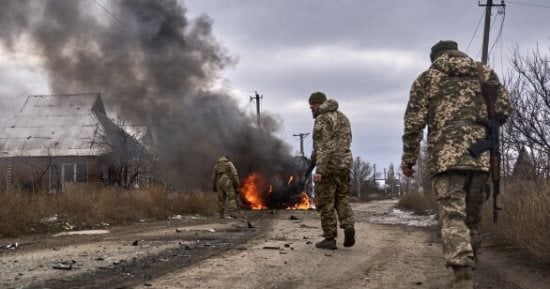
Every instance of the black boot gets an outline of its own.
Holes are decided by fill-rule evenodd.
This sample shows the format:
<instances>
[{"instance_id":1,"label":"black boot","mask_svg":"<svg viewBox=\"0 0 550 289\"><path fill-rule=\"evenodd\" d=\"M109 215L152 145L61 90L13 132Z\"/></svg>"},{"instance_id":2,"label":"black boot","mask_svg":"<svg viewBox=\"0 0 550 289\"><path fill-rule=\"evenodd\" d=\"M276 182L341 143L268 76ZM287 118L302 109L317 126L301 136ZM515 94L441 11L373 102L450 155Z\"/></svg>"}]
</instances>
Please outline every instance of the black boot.
<instances>
[{"instance_id":1,"label":"black boot","mask_svg":"<svg viewBox=\"0 0 550 289\"><path fill-rule=\"evenodd\" d=\"M333 250L337 249L336 242L336 240L334 239L324 239L321 241L316 243L315 245L317 248L324 249L328 249Z\"/></svg>"},{"instance_id":2,"label":"black boot","mask_svg":"<svg viewBox=\"0 0 550 289\"><path fill-rule=\"evenodd\" d=\"M352 247L355 243L355 231L353 225L348 225L344 230L344 247Z\"/></svg>"}]
</instances>

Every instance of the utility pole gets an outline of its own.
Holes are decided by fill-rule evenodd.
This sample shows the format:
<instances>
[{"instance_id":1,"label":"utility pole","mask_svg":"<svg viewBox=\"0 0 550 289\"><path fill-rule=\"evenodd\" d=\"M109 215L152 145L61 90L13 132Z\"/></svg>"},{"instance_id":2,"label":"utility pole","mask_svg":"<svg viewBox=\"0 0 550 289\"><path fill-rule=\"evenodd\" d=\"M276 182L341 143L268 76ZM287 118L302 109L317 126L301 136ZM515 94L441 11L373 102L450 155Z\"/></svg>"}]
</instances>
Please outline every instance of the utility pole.
<instances>
[{"instance_id":1,"label":"utility pole","mask_svg":"<svg viewBox=\"0 0 550 289\"><path fill-rule=\"evenodd\" d=\"M261 126L260 109L260 99L264 98L263 97L263 95L260 96L257 91L255 91L255 95L253 98L251 95L250 100L256 100L257 119L257 126L259 127Z\"/></svg>"},{"instance_id":2,"label":"utility pole","mask_svg":"<svg viewBox=\"0 0 550 289\"><path fill-rule=\"evenodd\" d=\"M388 193L387 192L387 179L386 168L383 169L384 175L384 194Z\"/></svg>"},{"instance_id":3,"label":"utility pole","mask_svg":"<svg viewBox=\"0 0 550 289\"><path fill-rule=\"evenodd\" d=\"M300 139L300 152L301 156L305 156L304 151L303 140L310 134L308 133L301 133L297 134L293 134L293 136L298 136Z\"/></svg>"},{"instance_id":4,"label":"utility pole","mask_svg":"<svg viewBox=\"0 0 550 289\"><path fill-rule=\"evenodd\" d=\"M493 6L498 7L505 7L505 5L504 0L501 0L501 4L493 4L493 0L487 0L486 4L482 4L478 3L478 5L482 7L485 6L485 16L484 33L482 49L482 63L487 65L488 57L489 35L490 33L491 11L491 10Z\"/></svg>"}]
</instances>

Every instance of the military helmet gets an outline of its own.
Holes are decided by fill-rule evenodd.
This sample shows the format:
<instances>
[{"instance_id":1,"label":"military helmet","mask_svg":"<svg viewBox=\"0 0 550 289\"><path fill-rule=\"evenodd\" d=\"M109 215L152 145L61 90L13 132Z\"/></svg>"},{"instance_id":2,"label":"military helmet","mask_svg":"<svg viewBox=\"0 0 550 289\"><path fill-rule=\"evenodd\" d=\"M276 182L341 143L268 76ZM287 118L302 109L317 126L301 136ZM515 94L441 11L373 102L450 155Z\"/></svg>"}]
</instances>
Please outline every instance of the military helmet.
<instances>
[{"instance_id":1,"label":"military helmet","mask_svg":"<svg viewBox=\"0 0 550 289\"><path fill-rule=\"evenodd\" d=\"M327 99L326 95L322 92L318 91L312 93L309 98L309 103L316 103L320 104L325 102Z\"/></svg>"},{"instance_id":2,"label":"military helmet","mask_svg":"<svg viewBox=\"0 0 550 289\"><path fill-rule=\"evenodd\" d=\"M456 41L450 40L441 40L434 45L432 46L430 56L431 62L433 62L443 51L452 50L458 50L458 46Z\"/></svg>"}]
</instances>

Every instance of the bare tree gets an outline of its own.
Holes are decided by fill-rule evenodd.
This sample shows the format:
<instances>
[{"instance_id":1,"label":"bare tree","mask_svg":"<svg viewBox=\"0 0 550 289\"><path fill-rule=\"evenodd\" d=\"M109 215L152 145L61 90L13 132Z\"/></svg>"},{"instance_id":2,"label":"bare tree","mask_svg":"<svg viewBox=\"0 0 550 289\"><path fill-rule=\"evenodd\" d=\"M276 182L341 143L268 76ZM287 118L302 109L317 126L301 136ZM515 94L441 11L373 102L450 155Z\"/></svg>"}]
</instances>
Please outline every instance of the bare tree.
<instances>
[{"instance_id":1,"label":"bare tree","mask_svg":"<svg viewBox=\"0 0 550 289\"><path fill-rule=\"evenodd\" d=\"M514 108L514 112L505 126L504 131L504 142L505 148L513 148L517 153L525 146L532 157L538 176L548 177L550 170L549 164L550 146L550 59L547 53L543 53L538 46L529 55L525 56L521 55L518 47L515 48L511 60L512 71L507 75L506 82Z\"/></svg>"},{"instance_id":2,"label":"bare tree","mask_svg":"<svg viewBox=\"0 0 550 289\"><path fill-rule=\"evenodd\" d=\"M359 200L362 198L362 194L365 194L368 183L372 181L373 177L373 170L372 166L367 162L369 161L364 160L360 157L356 157L353 161L351 169L351 174L350 176L351 180L352 194L357 196Z\"/></svg>"},{"instance_id":3,"label":"bare tree","mask_svg":"<svg viewBox=\"0 0 550 289\"><path fill-rule=\"evenodd\" d=\"M125 129L126 125L124 121L118 119L116 123L102 115L98 117L104 127L99 132L101 143L100 145L104 151L106 156L106 160L109 166L113 168L115 172L114 177L116 182L122 187L128 188L132 184L136 182L140 174L147 166L149 159L149 155L143 143L138 140L137 137L132 135Z\"/></svg>"},{"instance_id":4,"label":"bare tree","mask_svg":"<svg viewBox=\"0 0 550 289\"><path fill-rule=\"evenodd\" d=\"M398 181L396 178L395 169L393 163L390 163L390 164L387 171L386 182L387 187L388 185L390 192L389 190L390 195L394 196L396 192L396 189L398 185Z\"/></svg>"}]
</instances>

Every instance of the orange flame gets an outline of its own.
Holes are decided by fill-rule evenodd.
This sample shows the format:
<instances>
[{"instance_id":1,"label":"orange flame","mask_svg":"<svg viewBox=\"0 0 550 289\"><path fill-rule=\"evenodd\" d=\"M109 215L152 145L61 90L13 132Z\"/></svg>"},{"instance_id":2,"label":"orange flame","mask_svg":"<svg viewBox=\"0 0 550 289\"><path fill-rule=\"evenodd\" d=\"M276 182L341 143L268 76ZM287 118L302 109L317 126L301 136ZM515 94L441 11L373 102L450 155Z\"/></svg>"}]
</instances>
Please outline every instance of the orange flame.
<instances>
[{"instance_id":1,"label":"orange flame","mask_svg":"<svg viewBox=\"0 0 550 289\"><path fill-rule=\"evenodd\" d=\"M265 181L262 174L258 172L253 172L246 177L240 189L241 196L247 204L250 209L255 210L260 210L269 208L265 197L273 192L273 186ZM287 209L304 210L311 208L311 202L308 195L304 192L301 192L299 202L287 208ZM294 176L290 176L287 185L289 185L294 180Z\"/></svg>"},{"instance_id":2,"label":"orange flame","mask_svg":"<svg viewBox=\"0 0 550 289\"><path fill-rule=\"evenodd\" d=\"M304 192L302 192L300 201L291 207L288 208L290 209L301 210L305 210L309 209L311 204L309 196Z\"/></svg>"},{"instance_id":3,"label":"orange flame","mask_svg":"<svg viewBox=\"0 0 550 289\"><path fill-rule=\"evenodd\" d=\"M263 187L264 183L260 174L258 173L251 173L246 179L243 186L242 186L241 190L244 195L243 196L250 206L251 209L255 210L259 210L267 208L260 196L261 187Z\"/></svg>"}]
</instances>

